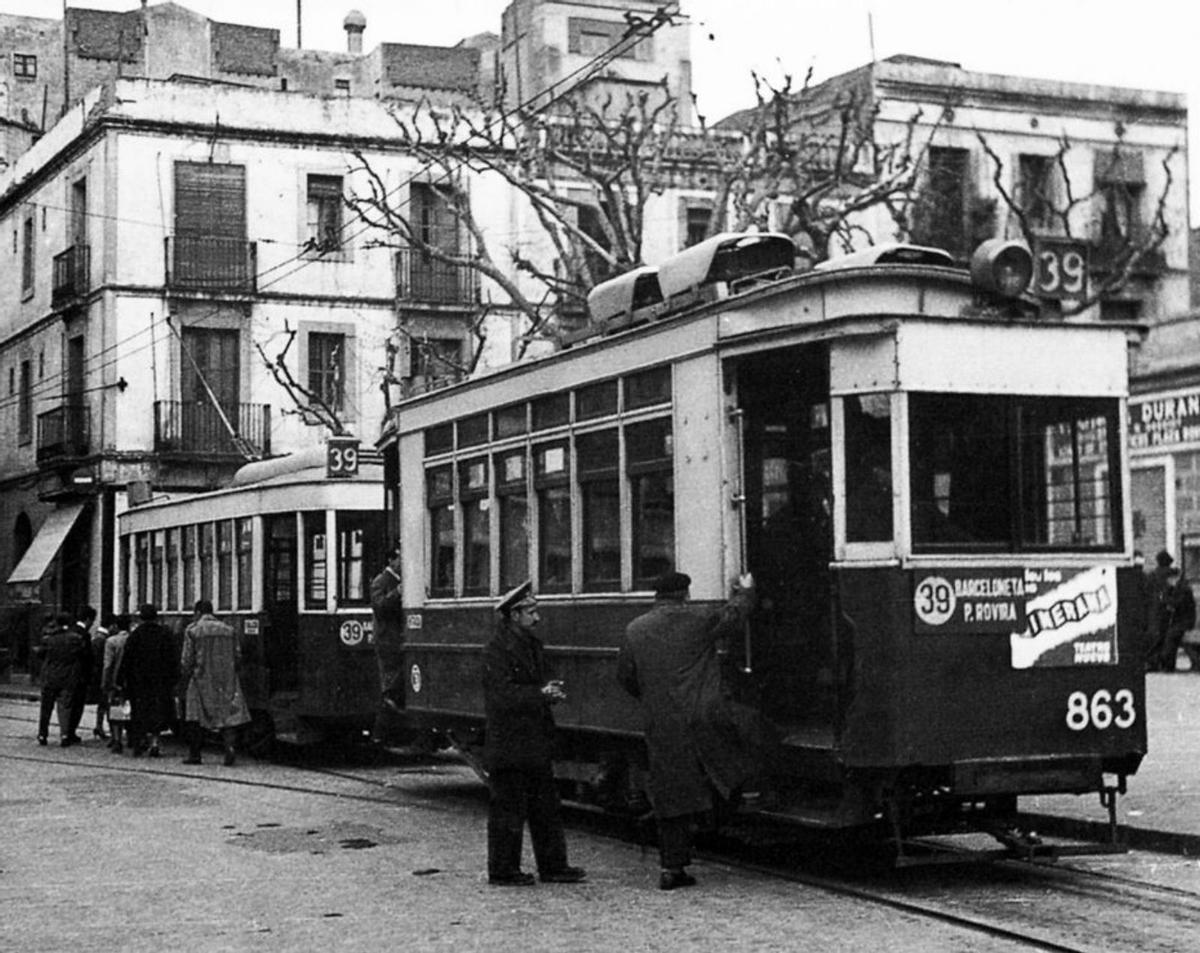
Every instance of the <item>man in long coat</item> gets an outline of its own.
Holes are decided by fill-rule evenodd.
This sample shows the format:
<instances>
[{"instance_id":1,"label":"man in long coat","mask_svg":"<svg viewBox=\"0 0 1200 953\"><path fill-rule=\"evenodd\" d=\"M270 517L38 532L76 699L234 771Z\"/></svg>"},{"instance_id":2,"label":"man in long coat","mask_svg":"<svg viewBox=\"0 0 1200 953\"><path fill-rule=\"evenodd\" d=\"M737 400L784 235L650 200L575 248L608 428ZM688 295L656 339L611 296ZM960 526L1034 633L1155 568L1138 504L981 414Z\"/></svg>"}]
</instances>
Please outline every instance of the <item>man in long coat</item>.
<instances>
[{"instance_id":1,"label":"man in long coat","mask_svg":"<svg viewBox=\"0 0 1200 953\"><path fill-rule=\"evenodd\" d=\"M535 859L542 882L573 883L586 878L583 869L569 866L558 795L552 770L555 725L550 707L566 697L561 681L548 680L541 641L532 633L541 616L529 581L505 595L495 607L501 616L498 632L484 650L483 685L486 719L485 765L489 773L488 864L489 883L504 886L524 886L534 883L534 877L520 869L524 825L528 822Z\"/></svg>"},{"instance_id":2,"label":"man in long coat","mask_svg":"<svg viewBox=\"0 0 1200 953\"><path fill-rule=\"evenodd\" d=\"M94 661L92 651L92 627L98 614L91 605L83 605L76 611L73 628L80 634L87 648L87 653L82 659L83 669L70 704L70 736L78 739L78 727L81 721L88 698L88 692L93 676L93 671L100 664Z\"/></svg>"},{"instance_id":3,"label":"man in long coat","mask_svg":"<svg viewBox=\"0 0 1200 953\"><path fill-rule=\"evenodd\" d=\"M696 815L712 810L714 790L727 800L757 769L748 740L739 733L735 710L722 693L717 647L719 640L736 632L751 607L753 579L743 577L726 606L715 610L686 604L691 580L687 574L671 571L657 580L655 607L630 623L618 658L617 679L625 690L641 702L649 760L649 796L658 823L662 890L690 886L696 881L685 869L691 863L692 827Z\"/></svg>"},{"instance_id":4,"label":"man in long coat","mask_svg":"<svg viewBox=\"0 0 1200 953\"><path fill-rule=\"evenodd\" d=\"M373 578L370 584L370 596L373 615L373 635L379 671L383 706L393 711L399 711L404 705L404 669L400 649L404 644L405 623L402 599L401 552L398 544L389 552L389 561L382 571ZM384 732L386 711L381 711L376 733Z\"/></svg>"},{"instance_id":5,"label":"man in long coat","mask_svg":"<svg viewBox=\"0 0 1200 953\"><path fill-rule=\"evenodd\" d=\"M203 598L195 603L195 621L185 629L180 663L181 677L185 687L185 723L189 752L183 763L200 764L204 730L220 731L224 746L224 764L229 767L235 763L238 728L251 720L240 682L241 651L239 638L231 626L215 618L211 601Z\"/></svg>"},{"instance_id":6,"label":"man in long coat","mask_svg":"<svg viewBox=\"0 0 1200 953\"><path fill-rule=\"evenodd\" d=\"M56 617L53 628L43 636L41 644L36 651L41 658L41 690L38 732L38 744L47 744L51 712L57 708L57 717L63 748L81 741L71 728L72 704L85 674L86 659L90 659L90 646L74 626L70 614L62 613Z\"/></svg>"},{"instance_id":7,"label":"man in long coat","mask_svg":"<svg viewBox=\"0 0 1200 953\"><path fill-rule=\"evenodd\" d=\"M151 604L141 605L138 613L139 623L132 631L126 642L117 679L131 706L129 737L133 756L139 756L147 752L152 757L160 757L159 734L170 727L175 717L174 704L174 688L177 680L179 658L169 631L158 620L157 608Z\"/></svg>"}]
</instances>

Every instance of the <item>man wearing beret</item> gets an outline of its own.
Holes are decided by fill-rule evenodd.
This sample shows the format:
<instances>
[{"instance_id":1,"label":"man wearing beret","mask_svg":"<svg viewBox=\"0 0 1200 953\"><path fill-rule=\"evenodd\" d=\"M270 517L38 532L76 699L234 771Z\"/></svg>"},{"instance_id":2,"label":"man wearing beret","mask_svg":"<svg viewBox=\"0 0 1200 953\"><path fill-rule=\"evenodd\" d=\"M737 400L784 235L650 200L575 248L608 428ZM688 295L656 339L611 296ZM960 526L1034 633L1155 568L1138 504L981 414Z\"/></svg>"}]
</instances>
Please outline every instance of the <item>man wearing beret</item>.
<instances>
[{"instance_id":1,"label":"man wearing beret","mask_svg":"<svg viewBox=\"0 0 1200 953\"><path fill-rule=\"evenodd\" d=\"M536 862L542 882L571 883L585 879L584 869L568 866L566 844L552 766L555 725L550 707L566 697L561 681L548 680L541 642L533 633L540 618L531 583L527 581L504 596L495 607L501 617L497 633L484 651L483 684L486 720L485 765L489 773L488 864L489 883L501 886L524 886L534 884L534 875L520 870L523 830L527 821Z\"/></svg>"},{"instance_id":2,"label":"man wearing beret","mask_svg":"<svg viewBox=\"0 0 1200 953\"><path fill-rule=\"evenodd\" d=\"M732 705L726 701L721 689L717 642L736 632L751 607L754 580L748 575L738 580L731 600L716 609L686 604L692 579L684 573L670 571L656 581L654 608L630 623L618 658L617 679L625 690L641 702L649 762L648 792L658 825L661 873L659 884L664 891L694 885L695 879L685 869L691 862L692 828L697 816L713 809L713 790L728 800L757 769L747 737L739 737Z\"/></svg>"}]
</instances>

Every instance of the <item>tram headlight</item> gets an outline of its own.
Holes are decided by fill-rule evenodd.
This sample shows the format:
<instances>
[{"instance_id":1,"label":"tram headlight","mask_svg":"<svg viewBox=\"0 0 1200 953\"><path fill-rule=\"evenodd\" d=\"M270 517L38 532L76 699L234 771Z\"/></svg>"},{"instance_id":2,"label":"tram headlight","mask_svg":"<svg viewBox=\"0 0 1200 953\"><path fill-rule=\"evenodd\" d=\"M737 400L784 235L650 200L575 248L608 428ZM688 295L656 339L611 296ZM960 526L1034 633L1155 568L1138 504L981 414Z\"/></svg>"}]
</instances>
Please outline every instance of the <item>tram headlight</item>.
<instances>
[{"instance_id":1,"label":"tram headlight","mask_svg":"<svg viewBox=\"0 0 1200 953\"><path fill-rule=\"evenodd\" d=\"M1000 296L1013 298L1023 293L1029 285L1033 274L1033 259L1030 250L1024 243L1003 239L991 239L982 243L971 256L970 271L973 282L978 286Z\"/></svg>"}]
</instances>

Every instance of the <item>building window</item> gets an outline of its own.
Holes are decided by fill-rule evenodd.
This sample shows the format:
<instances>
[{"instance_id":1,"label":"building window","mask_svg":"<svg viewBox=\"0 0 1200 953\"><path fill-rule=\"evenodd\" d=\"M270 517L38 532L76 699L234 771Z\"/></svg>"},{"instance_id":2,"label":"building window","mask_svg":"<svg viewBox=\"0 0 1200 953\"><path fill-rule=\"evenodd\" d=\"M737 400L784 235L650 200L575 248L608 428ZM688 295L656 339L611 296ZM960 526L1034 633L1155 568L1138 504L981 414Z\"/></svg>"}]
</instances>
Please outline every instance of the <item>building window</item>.
<instances>
[{"instance_id":1,"label":"building window","mask_svg":"<svg viewBox=\"0 0 1200 953\"><path fill-rule=\"evenodd\" d=\"M22 224L23 245L22 252L22 292L23 298L27 298L33 294L34 278L35 229L33 215L29 214L24 220Z\"/></svg>"},{"instance_id":2,"label":"building window","mask_svg":"<svg viewBox=\"0 0 1200 953\"><path fill-rule=\"evenodd\" d=\"M595 57L607 53L621 42L627 31L627 26L624 22L577 17L570 17L568 23L568 52L590 57ZM621 58L648 60L652 58L652 49L650 39L643 39L634 44L626 46L619 54Z\"/></svg>"},{"instance_id":3,"label":"building window","mask_svg":"<svg viewBox=\"0 0 1200 953\"><path fill-rule=\"evenodd\" d=\"M347 78L334 78L334 88L335 92L342 93L349 95L351 90L351 80Z\"/></svg>"},{"instance_id":4,"label":"building window","mask_svg":"<svg viewBox=\"0 0 1200 953\"><path fill-rule=\"evenodd\" d=\"M345 334L311 332L308 336L308 387L313 396L335 412L341 412L345 402Z\"/></svg>"},{"instance_id":5,"label":"building window","mask_svg":"<svg viewBox=\"0 0 1200 953\"><path fill-rule=\"evenodd\" d=\"M462 367L461 354L462 344L458 338L425 338L410 341L410 376L420 378L443 378L455 376Z\"/></svg>"},{"instance_id":6,"label":"building window","mask_svg":"<svg viewBox=\"0 0 1200 953\"><path fill-rule=\"evenodd\" d=\"M13 74L15 78L32 80L37 78L37 55L13 53Z\"/></svg>"},{"instance_id":7,"label":"building window","mask_svg":"<svg viewBox=\"0 0 1200 953\"><path fill-rule=\"evenodd\" d=\"M708 238L713 215L713 210L711 206L686 204L683 210L683 247L690 247Z\"/></svg>"},{"instance_id":8,"label":"building window","mask_svg":"<svg viewBox=\"0 0 1200 953\"><path fill-rule=\"evenodd\" d=\"M1018 200L1027 224L1032 229L1045 231L1054 228L1057 205L1057 164L1055 156L1023 154L1018 157Z\"/></svg>"},{"instance_id":9,"label":"building window","mask_svg":"<svg viewBox=\"0 0 1200 953\"><path fill-rule=\"evenodd\" d=\"M341 176L325 175L308 175L307 180L307 222L306 249L318 252L329 252L339 250L342 246L343 214L343 180Z\"/></svg>"},{"instance_id":10,"label":"building window","mask_svg":"<svg viewBox=\"0 0 1200 953\"><path fill-rule=\"evenodd\" d=\"M927 160L927 178L914 208L913 239L918 243L943 248L958 258L965 258L968 252L967 219L967 193L969 182L969 151L960 148L930 147Z\"/></svg>"},{"instance_id":11,"label":"building window","mask_svg":"<svg viewBox=\"0 0 1200 953\"><path fill-rule=\"evenodd\" d=\"M18 403L18 438L20 445L28 444L32 438L33 406L33 392L32 363L28 360L20 362L20 387Z\"/></svg>"}]
</instances>

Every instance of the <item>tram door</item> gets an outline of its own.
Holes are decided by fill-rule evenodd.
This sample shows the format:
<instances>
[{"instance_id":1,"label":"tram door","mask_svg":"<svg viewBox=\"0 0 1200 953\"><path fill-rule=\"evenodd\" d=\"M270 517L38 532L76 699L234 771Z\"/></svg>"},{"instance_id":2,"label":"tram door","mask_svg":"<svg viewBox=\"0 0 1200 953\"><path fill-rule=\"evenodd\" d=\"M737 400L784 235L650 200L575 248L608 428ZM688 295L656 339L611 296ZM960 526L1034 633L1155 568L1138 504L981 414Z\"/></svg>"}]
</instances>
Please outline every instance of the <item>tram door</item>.
<instances>
[{"instance_id":1,"label":"tram door","mask_svg":"<svg viewBox=\"0 0 1200 953\"><path fill-rule=\"evenodd\" d=\"M828 349L819 344L741 359L736 371L738 405L742 412L742 450L747 564L755 577L760 599L751 623L751 676L764 711L782 725L825 727L833 723L833 637L831 629L831 583L829 565L833 551Z\"/></svg>"},{"instance_id":2,"label":"tram door","mask_svg":"<svg viewBox=\"0 0 1200 953\"><path fill-rule=\"evenodd\" d=\"M266 542L264 565L264 612L265 646L269 671L269 686L271 694L299 691L299 631L296 515L292 513L264 516L264 535Z\"/></svg>"}]
</instances>

